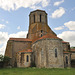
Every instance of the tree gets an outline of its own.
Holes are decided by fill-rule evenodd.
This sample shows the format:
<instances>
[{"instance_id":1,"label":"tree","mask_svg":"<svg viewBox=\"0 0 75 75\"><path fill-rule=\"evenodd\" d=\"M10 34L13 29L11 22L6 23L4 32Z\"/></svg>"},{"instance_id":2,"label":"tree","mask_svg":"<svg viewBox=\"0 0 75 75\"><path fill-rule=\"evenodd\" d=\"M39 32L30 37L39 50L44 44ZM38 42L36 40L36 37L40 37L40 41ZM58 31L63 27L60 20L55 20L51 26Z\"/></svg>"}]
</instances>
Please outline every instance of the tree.
<instances>
[{"instance_id":1,"label":"tree","mask_svg":"<svg viewBox=\"0 0 75 75\"><path fill-rule=\"evenodd\" d=\"M0 58L0 68L4 67L3 66L3 59L4 57L1 53Z\"/></svg>"},{"instance_id":2,"label":"tree","mask_svg":"<svg viewBox=\"0 0 75 75\"><path fill-rule=\"evenodd\" d=\"M10 58L7 56L0 55L0 68L4 67L9 66Z\"/></svg>"},{"instance_id":3,"label":"tree","mask_svg":"<svg viewBox=\"0 0 75 75\"><path fill-rule=\"evenodd\" d=\"M10 60L11 59L7 56L4 56L3 61L4 63L8 63Z\"/></svg>"},{"instance_id":4,"label":"tree","mask_svg":"<svg viewBox=\"0 0 75 75\"><path fill-rule=\"evenodd\" d=\"M2 62L4 57L1 53L0 58L0 62Z\"/></svg>"}]
</instances>

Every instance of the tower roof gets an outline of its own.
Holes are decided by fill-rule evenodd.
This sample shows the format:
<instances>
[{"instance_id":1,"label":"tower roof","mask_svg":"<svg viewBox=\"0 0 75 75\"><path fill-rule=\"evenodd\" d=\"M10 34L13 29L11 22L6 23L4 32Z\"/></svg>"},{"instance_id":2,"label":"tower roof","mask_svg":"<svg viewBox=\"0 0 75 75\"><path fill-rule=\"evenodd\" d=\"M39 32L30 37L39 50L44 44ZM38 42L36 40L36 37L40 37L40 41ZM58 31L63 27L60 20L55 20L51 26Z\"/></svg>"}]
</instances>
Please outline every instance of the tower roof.
<instances>
[{"instance_id":1,"label":"tower roof","mask_svg":"<svg viewBox=\"0 0 75 75\"><path fill-rule=\"evenodd\" d=\"M29 13L31 14L31 13L39 11L44 12L47 14L44 10L40 10L39 9L35 10Z\"/></svg>"},{"instance_id":2,"label":"tower roof","mask_svg":"<svg viewBox=\"0 0 75 75\"><path fill-rule=\"evenodd\" d=\"M49 33L45 35L40 38L33 40L33 42L38 41L36 40L47 39L58 39L62 40L62 39L54 35L54 34Z\"/></svg>"}]
</instances>

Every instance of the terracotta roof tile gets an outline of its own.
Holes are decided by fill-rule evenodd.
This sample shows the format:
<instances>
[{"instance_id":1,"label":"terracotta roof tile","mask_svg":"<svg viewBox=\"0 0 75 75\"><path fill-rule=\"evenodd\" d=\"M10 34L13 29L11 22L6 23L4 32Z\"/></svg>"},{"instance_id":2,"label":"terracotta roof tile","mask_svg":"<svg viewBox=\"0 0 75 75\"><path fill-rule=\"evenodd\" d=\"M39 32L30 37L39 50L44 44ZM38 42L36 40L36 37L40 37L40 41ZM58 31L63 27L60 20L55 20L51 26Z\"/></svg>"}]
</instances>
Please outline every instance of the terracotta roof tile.
<instances>
[{"instance_id":1,"label":"terracotta roof tile","mask_svg":"<svg viewBox=\"0 0 75 75\"><path fill-rule=\"evenodd\" d=\"M14 41L12 40L17 41L33 41L31 39L23 38L12 38L8 39L11 40Z\"/></svg>"},{"instance_id":2,"label":"terracotta roof tile","mask_svg":"<svg viewBox=\"0 0 75 75\"><path fill-rule=\"evenodd\" d=\"M62 41L62 43L70 43L68 42Z\"/></svg>"},{"instance_id":3,"label":"terracotta roof tile","mask_svg":"<svg viewBox=\"0 0 75 75\"><path fill-rule=\"evenodd\" d=\"M26 49L19 51L16 53L21 52L32 52L32 50L30 49L24 50Z\"/></svg>"},{"instance_id":4,"label":"terracotta roof tile","mask_svg":"<svg viewBox=\"0 0 75 75\"><path fill-rule=\"evenodd\" d=\"M64 51L64 53L69 53L71 52Z\"/></svg>"},{"instance_id":5,"label":"terracotta roof tile","mask_svg":"<svg viewBox=\"0 0 75 75\"><path fill-rule=\"evenodd\" d=\"M71 51L75 52L75 49L71 49Z\"/></svg>"},{"instance_id":6,"label":"terracotta roof tile","mask_svg":"<svg viewBox=\"0 0 75 75\"><path fill-rule=\"evenodd\" d=\"M62 39L54 35L54 34L49 33L45 35L40 38L36 39L33 40L33 42L37 41L37 40L49 38L52 39L58 39L62 40Z\"/></svg>"},{"instance_id":7,"label":"terracotta roof tile","mask_svg":"<svg viewBox=\"0 0 75 75\"><path fill-rule=\"evenodd\" d=\"M47 14L44 10L37 9L37 10L30 12L31 13L38 11L45 12Z\"/></svg>"}]
</instances>

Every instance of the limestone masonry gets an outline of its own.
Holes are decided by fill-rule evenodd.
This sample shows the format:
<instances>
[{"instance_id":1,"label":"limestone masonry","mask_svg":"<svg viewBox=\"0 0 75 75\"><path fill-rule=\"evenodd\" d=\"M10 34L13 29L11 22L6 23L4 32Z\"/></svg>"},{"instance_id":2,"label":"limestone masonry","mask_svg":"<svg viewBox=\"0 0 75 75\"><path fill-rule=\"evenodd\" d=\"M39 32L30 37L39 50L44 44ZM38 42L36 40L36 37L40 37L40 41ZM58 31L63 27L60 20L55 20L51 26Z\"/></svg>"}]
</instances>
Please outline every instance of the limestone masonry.
<instances>
[{"instance_id":1,"label":"limestone masonry","mask_svg":"<svg viewBox=\"0 0 75 75\"><path fill-rule=\"evenodd\" d=\"M10 38L7 43L6 51L5 52L5 56L9 56L11 59L9 63L12 67L33 67L44 68L42 67L47 68L59 68L70 67L71 65L71 59L70 46L69 42L66 42L61 39L62 38L57 37L57 36L51 29L48 25L47 18L47 13L45 11L41 10L34 10L36 11L32 11L29 16L29 28L28 33L26 38Z\"/></svg>"}]
</instances>

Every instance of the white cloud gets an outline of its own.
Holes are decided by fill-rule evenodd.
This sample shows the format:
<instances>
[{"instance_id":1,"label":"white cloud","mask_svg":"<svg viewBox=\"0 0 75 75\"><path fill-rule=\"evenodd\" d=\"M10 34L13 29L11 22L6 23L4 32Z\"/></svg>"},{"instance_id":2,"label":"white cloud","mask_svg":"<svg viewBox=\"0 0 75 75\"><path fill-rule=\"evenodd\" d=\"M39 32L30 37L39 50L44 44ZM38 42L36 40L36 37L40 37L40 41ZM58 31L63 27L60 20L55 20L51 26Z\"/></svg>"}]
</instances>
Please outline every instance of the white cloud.
<instances>
[{"instance_id":1,"label":"white cloud","mask_svg":"<svg viewBox=\"0 0 75 75\"><path fill-rule=\"evenodd\" d=\"M7 42L5 44L4 43L0 49L0 54L4 55L5 53L6 46Z\"/></svg>"},{"instance_id":2,"label":"white cloud","mask_svg":"<svg viewBox=\"0 0 75 75\"><path fill-rule=\"evenodd\" d=\"M0 54L3 54L3 56L6 48L7 41L8 39L13 37L14 38L26 38L27 32L28 31L21 31L16 33L10 34L8 36L8 32L0 32Z\"/></svg>"},{"instance_id":3,"label":"white cloud","mask_svg":"<svg viewBox=\"0 0 75 75\"><path fill-rule=\"evenodd\" d=\"M62 7L58 7L60 8L56 10L52 13L51 17L54 18L59 18L65 14L65 9Z\"/></svg>"},{"instance_id":4,"label":"white cloud","mask_svg":"<svg viewBox=\"0 0 75 75\"><path fill-rule=\"evenodd\" d=\"M3 54L4 55L5 50L7 41L8 39L8 33L6 32L0 32L0 54Z\"/></svg>"},{"instance_id":5,"label":"white cloud","mask_svg":"<svg viewBox=\"0 0 75 75\"><path fill-rule=\"evenodd\" d=\"M59 26L61 27L54 28L54 30L60 30L64 29L64 26Z\"/></svg>"},{"instance_id":6,"label":"white cloud","mask_svg":"<svg viewBox=\"0 0 75 75\"><path fill-rule=\"evenodd\" d=\"M22 27L18 26L17 29L20 29Z\"/></svg>"},{"instance_id":7,"label":"white cloud","mask_svg":"<svg viewBox=\"0 0 75 75\"><path fill-rule=\"evenodd\" d=\"M9 37L20 38L25 38L27 34L28 31L19 31L21 32L14 33L9 35Z\"/></svg>"},{"instance_id":8,"label":"white cloud","mask_svg":"<svg viewBox=\"0 0 75 75\"><path fill-rule=\"evenodd\" d=\"M65 1L63 0L59 1L58 1L54 3L54 6L58 6Z\"/></svg>"},{"instance_id":9,"label":"white cloud","mask_svg":"<svg viewBox=\"0 0 75 75\"><path fill-rule=\"evenodd\" d=\"M42 6L45 7L49 4L48 0L42 0Z\"/></svg>"},{"instance_id":10,"label":"white cloud","mask_svg":"<svg viewBox=\"0 0 75 75\"><path fill-rule=\"evenodd\" d=\"M71 30L75 30L75 21L70 21L63 24Z\"/></svg>"},{"instance_id":11,"label":"white cloud","mask_svg":"<svg viewBox=\"0 0 75 75\"><path fill-rule=\"evenodd\" d=\"M2 9L10 11L11 10L16 10L22 7L27 8L27 7L31 8L32 6L36 6L40 3L42 7L46 7L49 3L49 0L0 0L0 8L2 8Z\"/></svg>"},{"instance_id":12,"label":"white cloud","mask_svg":"<svg viewBox=\"0 0 75 75\"><path fill-rule=\"evenodd\" d=\"M58 34L58 37L62 38L64 41L70 42L71 47L72 46L75 46L75 31L65 31L60 34Z\"/></svg>"},{"instance_id":13,"label":"white cloud","mask_svg":"<svg viewBox=\"0 0 75 75\"><path fill-rule=\"evenodd\" d=\"M4 19L1 20L4 21Z\"/></svg>"},{"instance_id":14,"label":"white cloud","mask_svg":"<svg viewBox=\"0 0 75 75\"><path fill-rule=\"evenodd\" d=\"M6 21L7 24L10 22Z\"/></svg>"},{"instance_id":15,"label":"white cloud","mask_svg":"<svg viewBox=\"0 0 75 75\"><path fill-rule=\"evenodd\" d=\"M0 29L4 29L5 27L5 25L4 24L0 24Z\"/></svg>"},{"instance_id":16,"label":"white cloud","mask_svg":"<svg viewBox=\"0 0 75 75\"><path fill-rule=\"evenodd\" d=\"M36 9L41 9L41 7L39 6L32 6L29 8Z\"/></svg>"}]
</instances>

